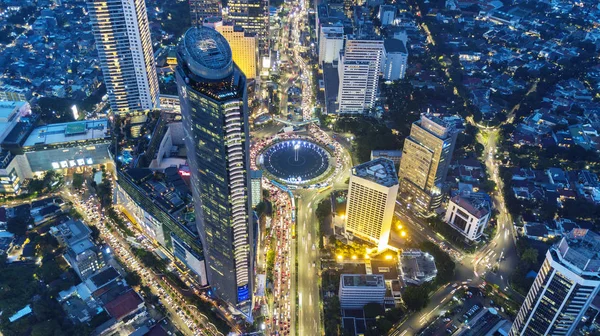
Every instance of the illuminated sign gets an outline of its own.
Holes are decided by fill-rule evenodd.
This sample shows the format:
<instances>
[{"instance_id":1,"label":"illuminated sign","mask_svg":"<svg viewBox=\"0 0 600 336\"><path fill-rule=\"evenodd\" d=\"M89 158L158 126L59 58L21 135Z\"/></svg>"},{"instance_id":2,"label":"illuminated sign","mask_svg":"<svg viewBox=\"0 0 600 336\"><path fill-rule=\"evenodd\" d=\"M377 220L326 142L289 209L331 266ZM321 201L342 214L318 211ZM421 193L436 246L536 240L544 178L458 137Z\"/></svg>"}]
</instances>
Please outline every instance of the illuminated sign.
<instances>
[{"instance_id":1,"label":"illuminated sign","mask_svg":"<svg viewBox=\"0 0 600 336\"><path fill-rule=\"evenodd\" d=\"M89 165L93 164L93 162L92 158L87 158L86 161L87 164Z\"/></svg>"},{"instance_id":2,"label":"illuminated sign","mask_svg":"<svg viewBox=\"0 0 600 336\"><path fill-rule=\"evenodd\" d=\"M59 169L60 167L59 163L57 162L52 162L51 164L54 169Z\"/></svg>"},{"instance_id":3,"label":"illuminated sign","mask_svg":"<svg viewBox=\"0 0 600 336\"><path fill-rule=\"evenodd\" d=\"M81 166L85 165L85 163L84 159L77 159L77 163L80 167Z\"/></svg>"},{"instance_id":4,"label":"illuminated sign","mask_svg":"<svg viewBox=\"0 0 600 336\"><path fill-rule=\"evenodd\" d=\"M248 289L248 285L243 285L245 286L238 287L238 302L240 302L245 301L250 299L250 294Z\"/></svg>"},{"instance_id":5,"label":"illuminated sign","mask_svg":"<svg viewBox=\"0 0 600 336\"><path fill-rule=\"evenodd\" d=\"M68 166L68 162L66 161L61 161L60 164L61 168L67 168Z\"/></svg>"},{"instance_id":6,"label":"illuminated sign","mask_svg":"<svg viewBox=\"0 0 600 336\"><path fill-rule=\"evenodd\" d=\"M74 160L69 160L69 166L72 167L76 166L76 161Z\"/></svg>"}]
</instances>

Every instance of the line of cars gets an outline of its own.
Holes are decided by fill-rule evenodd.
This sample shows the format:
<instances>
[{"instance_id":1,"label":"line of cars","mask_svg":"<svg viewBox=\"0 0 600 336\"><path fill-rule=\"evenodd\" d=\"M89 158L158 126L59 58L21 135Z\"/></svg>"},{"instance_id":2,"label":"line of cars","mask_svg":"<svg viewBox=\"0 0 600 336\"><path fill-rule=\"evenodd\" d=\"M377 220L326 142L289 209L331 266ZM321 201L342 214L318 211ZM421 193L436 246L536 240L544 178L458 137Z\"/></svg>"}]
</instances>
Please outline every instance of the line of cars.
<instances>
[{"instance_id":1,"label":"line of cars","mask_svg":"<svg viewBox=\"0 0 600 336\"><path fill-rule=\"evenodd\" d=\"M77 198L75 200L77 205L85 210L85 215L89 223L94 225L99 229L101 236L110 247L113 252L116 253L131 272L136 272L144 282L158 294L160 302L175 313L193 334L206 334L221 335L213 324L209 324L205 327L200 327L195 323L193 318L189 316L179 307L175 304L174 300L171 296L161 285L156 274L142 266L135 256L131 252L128 244L124 241L122 233L118 230L111 232L106 225L100 225L108 220L102 212L98 211L97 204L94 197L90 197L87 201L82 201ZM143 235L139 234L136 238L144 248L152 252L154 248ZM207 321L206 317L199 314L200 320ZM118 236L113 232L118 232ZM116 225L111 226L116 227Z\"/></svg>"}]
</instances>

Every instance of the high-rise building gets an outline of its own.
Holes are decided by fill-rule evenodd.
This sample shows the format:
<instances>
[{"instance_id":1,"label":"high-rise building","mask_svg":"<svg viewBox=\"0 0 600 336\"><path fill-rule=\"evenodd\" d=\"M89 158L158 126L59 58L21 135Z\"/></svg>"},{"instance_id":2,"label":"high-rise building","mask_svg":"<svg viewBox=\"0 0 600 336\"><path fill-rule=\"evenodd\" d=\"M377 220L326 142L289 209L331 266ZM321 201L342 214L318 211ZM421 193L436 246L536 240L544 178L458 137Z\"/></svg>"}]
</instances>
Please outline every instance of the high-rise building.
<instances>
[{"instance_id":1,"label":"high-rise building","mask_svg":"<svg viewBox=\"0 0 600 336\"><path fill-rule=\"evenodd\" d=\"M224 36L230 46L234 63L239 67L246 77L247 79L251 79L255 78L257 70L257 40L256 35L247 33L241 26L222 25L215 25L215 29Z\"/></svg>"},{"instance_id":2,"label":"high-rise building","mask_svg":"<svg viewBox=\"0 0 600 336\"><path fill-rule=\"evenodd\" d=\"M225 38L215 30L205 27L193 27L186 32L178 47L178 65L176 69L176 77L181 105L193 197L198 230L203 245L209 283L217 296L248 316L250 312L253 283L253 248L249 242L252 237L249 150L246 79L232 59L232 52Z\"/></svg>"},{"instance_id":3,"label":"high-rise building","mask_svg":"<svg viewBox=\"0 0 600 336\"><path fill-rule=\"evenodd\" d=\"M87 4L93 33L96 41L96 46L111 109L115 113L125 113L133 111L150 110L159 107L159 89L156 71L156 63L153 52L145 1L141 0L88 0Z\"/></svg>"},{"instance_id":4,"label":"high-rise building","mask_svg":"<svg viewBox=\"0 0 600 336\"><path fill-rule=\"evenodd\" d=\"M398 39L389 38L385 40L384 44L385 52L385 63L383 75L383 78L388 81L392 81L405 78L405 75L407 66L408 54L405 42Z\"/></svg>"},{"instance_id":5,"label":"high-rise building","mask_svg":"<svg viewBox=\"0 0 600 336\"><path fill-rule=\"evenodd\" d=\"M422 115L420 120L413 123L409 137L404 142L403 152L399 170L400 192L401 198L408 202L415 212L422 215L426 214L433 209L438 208L441 204L443 184L445 180L455 144L457 133L452 124L446 122L442 119L431 115Z\"/></svg>"},{"instance_id":6,"label":"high-rise building","mask_svg":"<svg viewBox=\"0 0 600 336\"><path fill-rule=\"evenodd\" d=\"M211 17L222 17L222 5L220 0L189 0L190 13L191 25L193 27L202 25L204 20Z\"/></svg>"},{"instance_id":7,"label":"high-rise building","mask_svg":"<svg viewBox=\"0 0 600 336\"><path fill-rule=\"evenodd\" d=\"M548 250L544 261L516 317L509 334L511 336L524 335L572 335L593 300L598 294L600 287L600 235L586 229L574 229Z\"/></svg>"},{"instance_id":8,"label":"high-rise building","mask_svg":"<svg viewBox=\"0 0 600 336\"><path fill-rule=\"evenodd\" d=\"M377 244L379 250L385 249L388 243L398 189L398 182L394 165L391 160L380 158L359 165L352 168L350 179L346 211L346 230L361 238Z\"/></svg>"},{"instance_id":9,"label":"high-rise building","mask_svg":"<svg viewBox=\"0 0 600 336\"><path fill-rule=\"evenodd\" d=\"M338 104L338 114L361 114L368 111L375 106L378 91L379 77L381 72L384 59L384 40L373 35L365 35L359 38L350 35L347 40L343 51L340 55L338 67L339 81Z\"/></svg>"},{"instance_id":10,"label":"high-rise building","mask_svg":"<svg viewBox=\"0 0 600 336\"><path fill-rule=\"evenodd\" d=\"M339 60L340 51L343 49L344 39L344 28L342 24L334 23L336 24L329 24L321 26L319 32L319 66L323 63L331 63Z\"/></svg>"},{"instance_id":11,"label":"high-rise building","mask_svg":"<svg viewBox=\"0 0 600 336\"><path fill-rule=\"evenodd\" d=\"M267 34L269 15L269 0L231 0L227 3L229 8L228 15L228 20L232 21L234 24L243 27L246 32L257 36L258 40L259 55L262 56L268 55L268 48Z\"/></svg>"}]
</instances>

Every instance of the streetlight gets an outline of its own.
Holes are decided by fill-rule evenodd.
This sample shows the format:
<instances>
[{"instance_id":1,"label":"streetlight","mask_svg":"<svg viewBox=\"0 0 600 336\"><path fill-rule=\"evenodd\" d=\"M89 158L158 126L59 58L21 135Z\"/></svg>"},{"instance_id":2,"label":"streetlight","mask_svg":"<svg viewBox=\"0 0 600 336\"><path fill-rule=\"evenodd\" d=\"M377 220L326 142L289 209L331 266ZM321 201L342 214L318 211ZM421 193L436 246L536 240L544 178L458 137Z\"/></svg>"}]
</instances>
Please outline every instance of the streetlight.
<instances>
[{"instance_id":1,"label":"streetlight","mask_svg":"<svg viewBox=\"0 0 600 336\"><path fill-rule=\"evenodd\" d=\"M404 227L403 226L402 224L398 224L397 227L398 230L400 230Z\"/></svg>"},{"instance_id":2,"label":"streetlight","mask_svg":"<svg viewBox=\"0 0 600 336\"><path fill-rule=\"evenodd\" d=\"M401 231L400 235L402 236L400 237L406 237L407 234L406 231Z\"/></svg>"}]
</instances>

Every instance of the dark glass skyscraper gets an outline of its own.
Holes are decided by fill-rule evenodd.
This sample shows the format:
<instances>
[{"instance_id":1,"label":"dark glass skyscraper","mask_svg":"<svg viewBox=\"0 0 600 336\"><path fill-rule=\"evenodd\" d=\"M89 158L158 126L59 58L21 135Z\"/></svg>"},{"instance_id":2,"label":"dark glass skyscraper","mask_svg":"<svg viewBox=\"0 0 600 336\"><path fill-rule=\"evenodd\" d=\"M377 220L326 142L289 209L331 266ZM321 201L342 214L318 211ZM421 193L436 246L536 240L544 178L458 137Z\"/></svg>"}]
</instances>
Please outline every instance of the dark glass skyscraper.
<instances>
[{"instance_id":1,"label":"dark glass skyscraper","mask_svg":"<svg viewBox=\"0 0 600 336\"><path fill-rule=\"evenodd\" d=\"M252 236L249 170L249 151L246 80L243 74L233 62L231 50L225 38L215 30L204 27L193 27L187 31L178 48L178 64L176 74L186 139L187 154L191 172L191 178L198 230L203 243L209 283L217 296L235 306L249 316L251 307L253 270L253 248L249 242Z\"/></svg>"}]
</instances>

